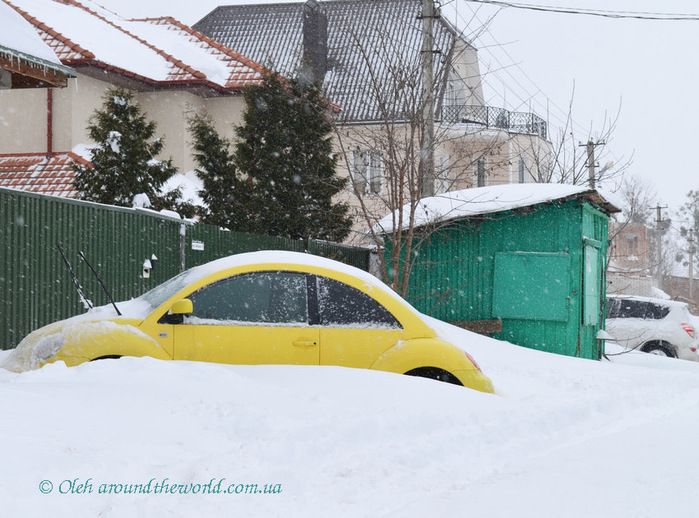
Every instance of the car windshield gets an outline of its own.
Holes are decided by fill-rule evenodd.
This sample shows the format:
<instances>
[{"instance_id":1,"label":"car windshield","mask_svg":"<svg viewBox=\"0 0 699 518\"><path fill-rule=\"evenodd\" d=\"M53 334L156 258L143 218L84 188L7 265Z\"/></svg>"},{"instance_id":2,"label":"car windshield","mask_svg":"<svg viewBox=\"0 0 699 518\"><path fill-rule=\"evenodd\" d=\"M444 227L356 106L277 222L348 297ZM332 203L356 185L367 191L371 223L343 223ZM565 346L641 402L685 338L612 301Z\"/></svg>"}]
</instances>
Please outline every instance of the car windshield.
<instances>
[{"instance_id":1,"label":"car windshield","mask_svg":"<svg viewBox=\"0 0 699 518\"><path fill-rule=\"evenodd\" d=\"M151 312L188 285L195 281L200 277L195 270L188 270L179 274L142 295L138 299L145 301L150 307Z\"/></svg>"}]
</instances>

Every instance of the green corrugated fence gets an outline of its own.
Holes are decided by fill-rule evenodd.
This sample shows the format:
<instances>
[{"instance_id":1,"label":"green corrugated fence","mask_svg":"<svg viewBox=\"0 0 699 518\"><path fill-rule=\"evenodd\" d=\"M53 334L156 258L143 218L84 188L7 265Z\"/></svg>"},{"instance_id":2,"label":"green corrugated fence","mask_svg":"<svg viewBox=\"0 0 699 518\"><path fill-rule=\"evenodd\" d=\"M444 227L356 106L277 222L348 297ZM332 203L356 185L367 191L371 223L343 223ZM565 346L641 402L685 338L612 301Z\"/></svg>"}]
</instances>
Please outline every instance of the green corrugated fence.
<instances>
[{"instance_id":1,"label":"green corrugated fence","mask_svg":"<svg viewBox=\"0 0 699 518\"><path fill-rule=\"evenodd\" d=\"M137 296L178 273L184 267L192 267L223 256L250 251L276 249L306 252L333 258L367 270L370 255L367 249L311 240L307 242L296 240L226 231L210 225L187 222L147 210L115 207L0 188L0 349L13 348L30 331L51 322L83 312L84 308L57 247L60 242L87 297L96 305L106 304L108 300L88 267L78 256L81 251L100 274L115 300L124 300ZM148 280L142 276L144 261L157 257L157 263Z\"/></svg>"}]
</instances>

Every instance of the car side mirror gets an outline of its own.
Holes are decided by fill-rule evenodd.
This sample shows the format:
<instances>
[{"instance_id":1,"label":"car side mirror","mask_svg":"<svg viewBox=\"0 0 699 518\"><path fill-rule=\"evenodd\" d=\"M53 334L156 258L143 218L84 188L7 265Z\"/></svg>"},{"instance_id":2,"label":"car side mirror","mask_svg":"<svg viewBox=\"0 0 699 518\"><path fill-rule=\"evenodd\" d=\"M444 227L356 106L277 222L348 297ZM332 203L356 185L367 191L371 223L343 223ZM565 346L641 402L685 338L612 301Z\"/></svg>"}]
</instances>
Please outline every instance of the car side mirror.
<instances>
[{"instance_id":1,"label":"car side mirror","mask_svg":"<svg viewBox=\"0 0 699 518\"><path fill-rule=\"evenodd\" d=\"M182 299L176 301L172 306L170 310L170 315L180 315L191 314L193 311L193 302L189 299Z\"/></svg>"}]
</instances>

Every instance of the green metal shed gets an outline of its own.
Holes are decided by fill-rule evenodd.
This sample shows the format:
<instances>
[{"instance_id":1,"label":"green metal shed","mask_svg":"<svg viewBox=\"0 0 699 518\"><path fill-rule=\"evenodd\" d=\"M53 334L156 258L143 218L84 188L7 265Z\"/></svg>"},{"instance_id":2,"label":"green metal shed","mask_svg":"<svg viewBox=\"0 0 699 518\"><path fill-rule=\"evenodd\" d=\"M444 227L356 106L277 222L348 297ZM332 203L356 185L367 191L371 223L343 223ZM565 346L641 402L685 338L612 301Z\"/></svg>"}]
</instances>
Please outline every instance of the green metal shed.
<instances>
[{"instance_id":1,"label":"green metal shed","mask_svg":"<svg viewBox=\"0 0 699 518\"><path fill-rule=\"evenodd\" d=\"M496 338L543 351L592 359L600 358L600 343L595 337L604 324L605 273L608 239L607 233L609 214L620 211L608 198L594 189L558 184L515 184L463 190L421 200L416 216L419 238L406 298L419 310L442 320L490 334ZM391 233L394 217L390 215L378 224L385 234Z\"/></svg>"}]
</instances>

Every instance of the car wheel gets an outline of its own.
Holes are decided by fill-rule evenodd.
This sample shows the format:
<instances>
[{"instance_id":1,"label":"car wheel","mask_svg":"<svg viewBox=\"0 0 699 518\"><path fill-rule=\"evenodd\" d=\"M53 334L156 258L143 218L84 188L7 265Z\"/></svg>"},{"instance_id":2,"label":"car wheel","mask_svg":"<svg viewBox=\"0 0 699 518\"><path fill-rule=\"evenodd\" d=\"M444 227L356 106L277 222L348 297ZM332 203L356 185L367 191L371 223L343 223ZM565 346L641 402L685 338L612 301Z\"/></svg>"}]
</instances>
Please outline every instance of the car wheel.
<instances>
[{"instance_id":1,"label":"car wheel","mask_svg":"<svg viewBox=\"0 0 699 518\"><path fill-rule=\"evenodd\" d=\"M670 344L663 342L655 342L644 345L642 351L648 353L666 357L675 358L677 357L675 350Z\"/></svg>"},{"instance_id":2,"label":"car wheel","mask_svg":"<svg viewBox=\"0 0 699 518\"><path fill-rule=\"evenodd\" d=\"M427 378L462 386L462 383L453 375L445 370L433 367L425 367L421 368L415 369L405 373L407 375Z\"/></svg>"},{"instance_id":3,"label":"car wheel","mask_svg":"<svg viewBox=\"0 0 699 518\"><path fill-rule=\"evenodd\" d=\"M119 355L107 355L101 357L95 358L92 360L89 361L95 361L113 359L118 359L122 357Z\"/></svg>"}]
</instances>

